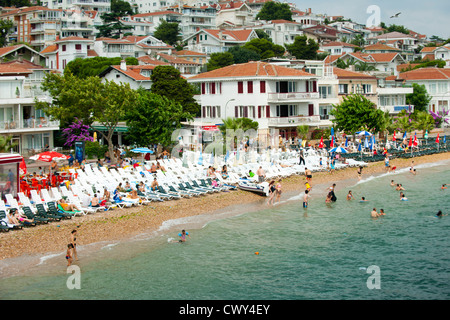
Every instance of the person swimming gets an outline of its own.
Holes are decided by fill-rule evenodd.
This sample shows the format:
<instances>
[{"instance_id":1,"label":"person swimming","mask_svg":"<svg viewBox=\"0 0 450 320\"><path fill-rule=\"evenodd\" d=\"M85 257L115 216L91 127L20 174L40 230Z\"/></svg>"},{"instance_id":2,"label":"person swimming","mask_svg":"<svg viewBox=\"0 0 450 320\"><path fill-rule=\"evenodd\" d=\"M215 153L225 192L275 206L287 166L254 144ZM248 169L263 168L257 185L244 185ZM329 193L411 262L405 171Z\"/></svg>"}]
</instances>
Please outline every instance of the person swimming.
<instances>
[{"instance_id":1,"label":"person swimming","mask_svg":"<svg viewBox=\"0 0 450 320\"><path fill-rule=\"evenodd\" d=\"M178 242L183 243L181 242L186 242L186 237L187 235L190 239L190 236L188 232L187 232L183 229L179 235L180 239Z\"/></svg>"},{"instance_id":2,"label":"person swimming","mask_svg":"<svg viewBox=\"0 0 450 320\"><path fill-rule=\"evenodd\" d=\"M305 191L303 202L303 208L305 208L305 210L308 206L308 202L309 194L308 196L309 191L307 188Z\"/></svg>"},{"instance_id":3,"label":"person swimming","mask_svg":"<svg viewBox=\"0 0 450 320\"><path fill-rule=\"evenodd\" d=\"M400 192L400 200L404 201L408 200L408 199L403 192Z\"/></svg>"}]
</instances>

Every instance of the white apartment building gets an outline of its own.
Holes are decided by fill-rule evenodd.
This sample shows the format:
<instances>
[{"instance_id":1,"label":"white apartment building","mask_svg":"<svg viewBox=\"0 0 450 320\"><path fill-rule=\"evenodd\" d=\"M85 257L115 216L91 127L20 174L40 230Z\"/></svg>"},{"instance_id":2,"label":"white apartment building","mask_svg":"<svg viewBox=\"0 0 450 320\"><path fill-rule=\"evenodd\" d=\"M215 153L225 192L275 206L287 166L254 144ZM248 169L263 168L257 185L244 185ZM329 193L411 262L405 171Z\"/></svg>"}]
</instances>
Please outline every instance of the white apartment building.
<instances>
[{"instance_id":1,"label":"white apartment building","mask_svg":"<svg viewBox=\"0 0 450 320\"><path fill-rule=\"evenodd\" d=\"M18 143L18 147L14 151L26 156L39 152L47 145L53 149L53 134L55 130L59 130L59 121L53 121L40 110L35 107L35 99L43 101L49 101L49 97L40 88L45 73L48 69L25 60L15 60L0 64L0 134L14 137L11 142Z\"/></svg>"},{"instance_id":2,"label":"white apartment building","mask_svg":"<svg viewBox=\"0 0 450 320\"><path fill-rule=\"evenodd\" d=\"M201 94L196 97L202 108L201 116L190 124L195 127L212 126L222 123L222 119L230 117L235 118L245 117L259 122L259 134L268 134L273 129L278 129L282 137L287 139L297 136L296 127L303 124L314 126L320 125L319 107L318 76L304 71L259 61L229 66L197 75L188 79L189 83L198 84Z\"/></svg>"}]
</instances>

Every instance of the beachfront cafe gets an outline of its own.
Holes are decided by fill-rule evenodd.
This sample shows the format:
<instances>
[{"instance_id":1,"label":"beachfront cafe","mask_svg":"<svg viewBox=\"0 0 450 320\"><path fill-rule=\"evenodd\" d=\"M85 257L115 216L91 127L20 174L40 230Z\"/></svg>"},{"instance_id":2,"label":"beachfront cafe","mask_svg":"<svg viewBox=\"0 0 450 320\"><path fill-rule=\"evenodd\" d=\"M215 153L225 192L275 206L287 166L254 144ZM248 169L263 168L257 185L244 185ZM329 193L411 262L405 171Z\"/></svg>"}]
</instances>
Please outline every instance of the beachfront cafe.
<instances>
[{"instance_id":1,"label":"beachfront cafe","mask_svg":"<svg viewBox=\"0 0 450 320\"><path fill-rule=\"evenodd\" d=\"M23 158L20 154L8 153L0 153L0 185L1 199L4 199L5 194L12 194L15 198L19 190L19 175L19 168L20 164L23 160Z\"/></svg>"}]
</instances>

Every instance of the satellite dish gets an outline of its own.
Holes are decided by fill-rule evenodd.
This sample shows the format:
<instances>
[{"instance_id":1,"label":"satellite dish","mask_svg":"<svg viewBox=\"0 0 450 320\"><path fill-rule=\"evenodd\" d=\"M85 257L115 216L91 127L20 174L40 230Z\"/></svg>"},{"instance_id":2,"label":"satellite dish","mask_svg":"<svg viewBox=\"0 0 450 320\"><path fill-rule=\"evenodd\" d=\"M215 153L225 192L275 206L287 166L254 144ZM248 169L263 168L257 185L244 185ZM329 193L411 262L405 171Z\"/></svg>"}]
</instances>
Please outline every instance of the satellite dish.
<instances>
[{"instance_id":1,"label":"satellite dish","mask_svg":"<svg viewBox=\"0 0 450 320\"><path fill-rule=\"evenodd\" d=\"M152 51L151 49L148 49L147 54L150 55Z\"/></svg>"}]
</instances>

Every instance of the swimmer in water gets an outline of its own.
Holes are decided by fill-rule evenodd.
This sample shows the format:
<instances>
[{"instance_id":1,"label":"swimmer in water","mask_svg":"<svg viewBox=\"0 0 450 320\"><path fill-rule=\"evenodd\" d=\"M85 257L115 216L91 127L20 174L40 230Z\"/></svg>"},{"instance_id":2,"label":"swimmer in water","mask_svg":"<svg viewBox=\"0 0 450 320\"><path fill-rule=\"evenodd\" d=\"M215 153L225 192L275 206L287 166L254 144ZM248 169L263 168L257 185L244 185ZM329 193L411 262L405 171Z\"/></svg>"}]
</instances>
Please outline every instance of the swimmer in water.
<instances>
[{"instance_id":1,"label":"swimmer in water","mask_svg":"<svg viewBox=\"0 0 450 320\"><path fill-rule=\"evenodd\" d=\"M190 236L188 232L187 232L183 229L179 235L180 239L178 242L183 243L181 242L186 242L186 237L187 235L190 239Z\"/></svg>"},{"instance_id":2,"label":"swimmer in water","mask_svg":"<svg viewBox=\"0 0 450 320\"><path fill-rule=\"evenodd\" d=\"M400 192L400 200L408 200L403 192Z\"/></svg>"},{"instance_id":3,"label":"swimmer in water","mask_svg":"<svg viewBox=\"0 0 450 320\"><path fill-rule=\"evenodd\" d=\"M384 209L380 209L379 216L384 216L385 214Z\"/></svg>"},{"instance_id":4,"label":"swimmer in water","mask_svg":"<svg viewBox=\"0 0 450 320\"><path fill-rule=\"evenodd\" d=\"M379 215L376 210L376 208L372 208L374 209L371 211L371 218L377 218Z\"/></svg>"},{"instance_id":5,"label":"swimmer in water","mask_svg":"<svg viewBox=\"0 0 450 320\"><path fill-rule=\"evenodd\" d=\"M366 202L370 200L366 200L365 197L362 197L360 201L361 202Z\"/></svg>"},{"instance_id":6,"label":"swimmer in water","mask_svg":"<svg viewBox=\"0 0 450 320\"><path fill-rule=\"evenodd\" d=\"M394 181L395 180L391 180L391 184L389 185L394 186L395 186Z\"/></svg>"},{"instance_id":7,"label":"swimmer in water","mask_svg":"<svg viewBox=\"0 0 450 320\"><path fill-rule=\"evenodd\" d=\"M354 199L353 195L351 190L349 190L349 191L346 198L348 200L350 200Z\"/></svg>"},{"instance_id":8,"label":"swimmer in water","mask_svg":"<svg viewBox=\"0 0 450 320\"><path fill-rule=\"evenodd\" d=\"M446 184L443 184L441 188L442 190L447 189Z\"/></svg>"}]
</instances>

